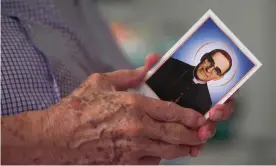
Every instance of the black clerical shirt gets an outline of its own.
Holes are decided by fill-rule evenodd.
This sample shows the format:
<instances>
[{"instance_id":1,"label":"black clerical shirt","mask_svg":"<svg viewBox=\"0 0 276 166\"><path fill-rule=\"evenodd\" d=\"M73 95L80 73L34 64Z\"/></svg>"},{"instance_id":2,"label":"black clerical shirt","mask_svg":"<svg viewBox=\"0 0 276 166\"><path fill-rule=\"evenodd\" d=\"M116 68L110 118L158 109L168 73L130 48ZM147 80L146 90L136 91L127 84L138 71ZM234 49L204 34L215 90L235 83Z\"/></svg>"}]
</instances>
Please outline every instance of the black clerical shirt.
<instances>
[{"instance_id":1,"label":"black clerical shirt","mask_svg":"<svg viewBox=\"0 0 276 166\"><path fill-rule=\"evenodd\" d=\"M178 104L183 107L193 109L203 114L205 114L211 107L212 103L210 95L207 84L196 83L193 81L194 77L194 73L195 67L185 63L176 59L170 58L158 69L158 71L153 74L146 82L150 88L154 91L159 98L166 101L172 101Z\"/></svg>"}]
</instances>

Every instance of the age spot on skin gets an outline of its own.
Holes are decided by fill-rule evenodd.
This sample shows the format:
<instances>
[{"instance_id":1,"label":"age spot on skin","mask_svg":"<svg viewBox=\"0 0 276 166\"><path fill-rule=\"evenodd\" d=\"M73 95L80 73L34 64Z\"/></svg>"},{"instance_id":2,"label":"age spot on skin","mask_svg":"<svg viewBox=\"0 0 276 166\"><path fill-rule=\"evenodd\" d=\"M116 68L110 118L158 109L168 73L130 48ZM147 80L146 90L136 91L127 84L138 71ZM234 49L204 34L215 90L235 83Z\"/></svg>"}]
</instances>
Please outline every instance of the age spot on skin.
<instances>
[{"instance_id":1,"label":"age spot on skin","mask_svg":"<svg viewBox=\"0 0 276 166\"><path fill-rule=\"evenodd\" d=\"M103 150L103 148L101 147L97 147L97 151L100 152L104 151Z\"/></svg>"},{"instance_id":2,"label":"age spot on skin","mask_svg":"<svg viewBox=\"0 0 276 166\"><path fill-rule=\"evenodd\" d=\"M80 99L76 97L72 98L72 99L69 103L70 106L75 110L80 110L84 107L83 106Z\"/></svg>"}]
</instances>

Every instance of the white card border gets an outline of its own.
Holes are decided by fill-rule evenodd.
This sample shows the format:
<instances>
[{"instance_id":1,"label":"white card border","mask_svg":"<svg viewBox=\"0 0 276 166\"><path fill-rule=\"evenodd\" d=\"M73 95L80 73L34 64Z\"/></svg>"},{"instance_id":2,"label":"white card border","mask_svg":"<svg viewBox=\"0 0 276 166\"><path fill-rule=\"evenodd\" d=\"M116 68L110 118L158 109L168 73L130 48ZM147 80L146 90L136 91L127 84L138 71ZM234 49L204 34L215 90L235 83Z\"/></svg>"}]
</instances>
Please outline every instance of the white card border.
<instances>
[{"instance_id":1,"label":"white card border","mask_svg":"<svg viewBox=\"0 0 276 166\"><path fill-rule=\"evenodd\" d=\"M157 62L157 64L152 67L147 73L145 77L144 81L148 80L158 69L160 67L165 63L167 59L171 57L176 50L182 45L199 29L201 25L203 25L205 21L209 18L211 18L224 33L231 39L244 54L246 56L252 61L255 65L242 79L229 90L229 92L224 95L217 103L218 104L223 104L227 99L231 97L232 94L236 92L238 88L239 88L257 71L262 65L262 64L249 50L245 45L241 43L241 42L230 30L215 14L210 8L190 29L183 37L181 37L179 41ZM208 119L209 115L208 111L205 115L205 118Z\"/></svg>"}]
</instances>

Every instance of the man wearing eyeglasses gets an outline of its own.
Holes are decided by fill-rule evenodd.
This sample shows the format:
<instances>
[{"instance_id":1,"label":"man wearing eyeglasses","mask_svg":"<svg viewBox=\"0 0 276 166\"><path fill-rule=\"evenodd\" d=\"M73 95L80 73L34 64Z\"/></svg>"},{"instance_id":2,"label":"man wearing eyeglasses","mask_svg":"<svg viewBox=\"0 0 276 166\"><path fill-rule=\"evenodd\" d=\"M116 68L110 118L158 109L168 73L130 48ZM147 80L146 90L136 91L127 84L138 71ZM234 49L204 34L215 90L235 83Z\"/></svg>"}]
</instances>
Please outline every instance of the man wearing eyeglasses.
<instances>
[{"instance_id":1,"label":"man wearing eyeglasses","mask_svg":"<svg viewBox=\"0 0 276 166\"><path fill-rule=\"evenodd\" d=\"M232 65L232 60L230 55L224 50L220 49L216 49L202 55L200 62L197 66L192 66L186 63L179 60L173 58L169 58L149 80L147 80L147 83L154 92L158 95L160 99L168 101L172 101L182 106L187 108L191 108L198 111L203 114L205 114L211 108L212 104L211 98L207 84L210 81L215 81L220 79L231 69Z\"/></svg>"}]
</instances>

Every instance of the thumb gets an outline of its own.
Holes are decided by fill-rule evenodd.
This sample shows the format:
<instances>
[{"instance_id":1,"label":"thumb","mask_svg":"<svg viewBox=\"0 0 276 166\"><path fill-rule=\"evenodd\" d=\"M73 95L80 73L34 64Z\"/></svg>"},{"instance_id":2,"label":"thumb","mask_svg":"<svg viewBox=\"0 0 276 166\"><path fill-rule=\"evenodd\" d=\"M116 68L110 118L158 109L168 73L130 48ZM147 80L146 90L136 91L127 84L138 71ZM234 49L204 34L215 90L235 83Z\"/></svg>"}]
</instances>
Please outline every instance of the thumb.
<instances>
[{"instance_id":1,"label":"thumb","mask_svg":"<svg viewBox=\"0 0 276 166\"><path fill-rule=\"evenodd\" d=\"M146 57L146 58L144 66L136 69L134 70L120 70L108 73L106 73L106 77L107 76L109 81L113 84L117 91L118 90L125 90L131 88L133 88L137 86L141 83L142 83L146 74L157 62L160 58L161 57L154 53L150 54Z\"/></svg>"}]
</instances>

